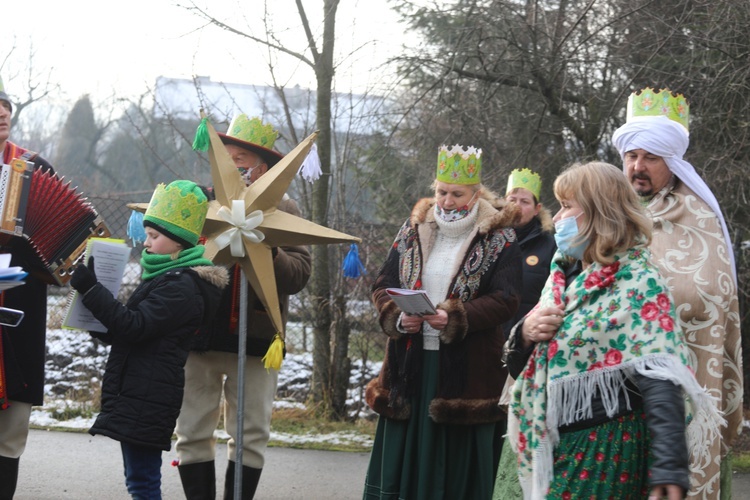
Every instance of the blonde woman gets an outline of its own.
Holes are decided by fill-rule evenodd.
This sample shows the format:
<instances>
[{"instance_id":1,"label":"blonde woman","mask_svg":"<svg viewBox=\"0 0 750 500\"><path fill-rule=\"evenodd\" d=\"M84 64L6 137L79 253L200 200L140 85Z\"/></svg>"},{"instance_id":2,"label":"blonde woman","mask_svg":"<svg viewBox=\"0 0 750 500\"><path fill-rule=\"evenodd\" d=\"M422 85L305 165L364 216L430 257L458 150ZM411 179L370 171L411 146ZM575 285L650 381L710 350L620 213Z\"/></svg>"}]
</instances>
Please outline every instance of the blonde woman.
<instances>
[{"instance_id":1,"label":"blonde woman","mask_svg":"<svg viewBox=\"0 0 750 500\"><path fill-rule=\"evenodd\" d=\"M622 172L611 164L597 162L573 165L556 179L553 190L561 208L554 217L558 250L538 305L517 328L507 360L510 374L517 379L512 391L508 436L518 456L518 472L525 498L682 498L688 489L688 449L706 445L708 435L716 434L722 420L706 393L695 381L669 289L649 258L651 224ZM686 432L686 421L691 421L690 432ZM693 405L685 406L686 394Z\"/></svg>"}]
</instances>

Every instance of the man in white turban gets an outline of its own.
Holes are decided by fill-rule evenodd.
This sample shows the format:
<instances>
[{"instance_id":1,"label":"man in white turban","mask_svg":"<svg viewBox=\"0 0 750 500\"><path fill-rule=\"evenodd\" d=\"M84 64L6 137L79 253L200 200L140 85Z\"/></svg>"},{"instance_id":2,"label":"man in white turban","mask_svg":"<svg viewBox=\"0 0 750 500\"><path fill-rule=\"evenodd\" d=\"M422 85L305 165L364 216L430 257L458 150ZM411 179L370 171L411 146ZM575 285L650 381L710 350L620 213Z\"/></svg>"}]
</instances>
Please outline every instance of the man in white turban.
<instances>
[{"instance_id":1,"label":"man in white turban","mask_svg":"<svg viewBox=\"0 0 750 500\"><path fill-rule=\"evenodd\" d=\"M667 89L654 95L652 89L645 89L640 96L633 95L628 104L628 122L614 132L613 141L623 160L623 170L649 211L654 223L653 241L651 246L653 258L670 285L682 329L691 351L698 381L714 395L727 421L721 438L711 445L709 455L691 457L691 488L688 497L706 499L731 498L731 465L726 458L734 440L740 433L743 421L742 408L743 382L736 273L732 243L717 200L691 164L682 158L690 142L687 127L687 105L681 95L682 124L675 120L673 97ZM630 116L650 107L653 115L660 102L665 116ZM644 101L633 105L633 98Z\"/></svg>"}]
</instances>

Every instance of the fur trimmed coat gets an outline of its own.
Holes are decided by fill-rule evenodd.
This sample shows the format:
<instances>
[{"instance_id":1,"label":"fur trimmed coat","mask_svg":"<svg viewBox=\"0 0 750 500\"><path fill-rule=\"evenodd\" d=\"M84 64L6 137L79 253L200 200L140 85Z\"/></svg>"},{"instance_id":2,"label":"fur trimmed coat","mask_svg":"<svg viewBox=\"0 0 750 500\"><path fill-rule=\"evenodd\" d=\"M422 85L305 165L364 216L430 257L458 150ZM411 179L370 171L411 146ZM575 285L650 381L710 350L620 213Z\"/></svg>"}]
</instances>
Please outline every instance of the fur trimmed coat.
<instances>
[{"instance_id":1,"label":"fur trimmed coat","mask_svg":"<svg viewBox=\"0 0 750 500\"><path fill-rule=\"evenodd\" d=\"M436 423L472 425L500 421L506 416L497 404L508 372L500 361L505 340L501 325L514 317L519 306L522 287L522 257L513 226L521 213L517 207L485 193L480 199L476 225L460 250L462 255L454 269L446 270L452 276L447 297L436 306L448 312L448 323L440 333L438 388L437 395L430 405L430 416ZM385 292L386 288L395 287L413 289L421 289L421 271L437 235L438 228L434 215L435 200L427 197L416 204L409 219L402 226L372 287L372 299L379 315L380 326L388 337L386 357L379 376L367 385L366 399L369 406L381 416L398 420L408 420L411 414L410 399L417 391L421 378L422 334L403 334L396 328L401 311Z\"/></svg>"}]
</instances>

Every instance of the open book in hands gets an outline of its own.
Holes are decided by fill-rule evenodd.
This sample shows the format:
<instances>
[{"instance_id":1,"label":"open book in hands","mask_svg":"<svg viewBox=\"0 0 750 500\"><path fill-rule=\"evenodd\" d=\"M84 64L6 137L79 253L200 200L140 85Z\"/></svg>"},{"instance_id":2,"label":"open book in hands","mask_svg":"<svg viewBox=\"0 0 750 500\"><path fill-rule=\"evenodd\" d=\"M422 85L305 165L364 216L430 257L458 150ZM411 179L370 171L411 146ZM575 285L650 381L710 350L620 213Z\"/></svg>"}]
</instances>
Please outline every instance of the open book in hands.
<instances>
[{"instance_id":1,"label":"open book in hands","mask_svg":"<svg viewBox=\"0 0 750 500\"><path fill-rule=\"evenodd\" d=\"M386 291L390 297L405 314L420 316L437 314L437 310L430 300L425 290L415 290L396 288L387 288Z\"/></svg>"}]
</instances>

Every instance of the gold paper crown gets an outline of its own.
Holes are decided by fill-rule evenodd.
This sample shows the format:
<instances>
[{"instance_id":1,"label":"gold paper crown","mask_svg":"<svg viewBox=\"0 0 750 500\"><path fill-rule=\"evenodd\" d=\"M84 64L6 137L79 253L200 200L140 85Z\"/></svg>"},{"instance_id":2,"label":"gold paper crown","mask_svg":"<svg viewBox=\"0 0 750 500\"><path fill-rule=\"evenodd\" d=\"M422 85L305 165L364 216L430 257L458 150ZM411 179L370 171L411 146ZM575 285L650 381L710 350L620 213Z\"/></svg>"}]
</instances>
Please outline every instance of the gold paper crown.
<instances>
[{"instance_id":1,"label":"gold paper crown","mask_svg":"<svg viewBox=\"0 0 750 500\"><path fill-rule=\"evenodd\" d=\"M656 93L653 88L647 87L638 93L634 92L629 97L627 107L627 119L639 116L664 116L682 125L689 132L688 122L689 118L689 106L685 98L682 94L673 94L669 89L665 88Z\"/></svg>"},{"instance_id":2,"label":"gold paper crown","mask_svg":"<svg viewBox=\"0 0 750 500\"><path fill-rule=\"evenodd\" d=\"M442 145L439 150L437 169L437 180L445 183L467 185L479 184L481 181L481 158L482 150L471 146L467 147L466 150L461 146L457 144L449 149L446 145Z\"/></svg>"},{"instance_id":3,"label":"gold paper crown","mask_svg":"<svg viewBox=\"0 0 750 500\"><path fill-rule=\"evenodd\" d=\"M541 189L541 179L539 175L527 168L517 169L512 171L508 179L506 194L517 188L522 188L531 192L535 197L537 201L540 199Z\"/></svg>"}]
</instances>

